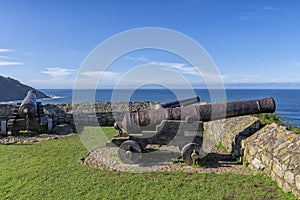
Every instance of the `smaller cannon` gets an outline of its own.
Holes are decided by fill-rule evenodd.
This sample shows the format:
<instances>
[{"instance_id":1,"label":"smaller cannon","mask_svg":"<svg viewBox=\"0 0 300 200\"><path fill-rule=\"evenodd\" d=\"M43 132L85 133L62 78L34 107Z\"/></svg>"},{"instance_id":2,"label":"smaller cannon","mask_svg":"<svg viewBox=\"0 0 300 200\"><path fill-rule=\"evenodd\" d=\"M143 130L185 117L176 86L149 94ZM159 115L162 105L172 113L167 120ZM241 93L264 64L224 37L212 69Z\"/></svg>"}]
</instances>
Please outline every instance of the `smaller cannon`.
<instances>
[{"instance_id":1,"label":"smaller cannon","mask_svg":"<svg viewBox=\"0 0 300 200\"><path fill-rule=\"evenodd\" d=\"M173 101L160 104L159 103L160 107L165 108L174 108L184 106L190 105L196 103L198 103L200 100L201 99L197 96L194 97L181 100Z\"/></svg>"},{"instance_id":2,"label":"smaller cannon","mask_svg":"<svg viewBox=\"0 0 300 200\"><path fill-rule=\"evenodd\" d=\"M7 120L1 121L1 135L5 136L10 135L17 135L21 130L35 131L39 133L46 133L52 131L52 118L50 118L44 114L43 107L40 102L37 102L36 99L37 96L35 90L29 90L27 95L22 102L17 104L13 111L12 116L9 116Z\"/></svg>"},{"instance_id":3,"label":"smaller cannon","mask_svg":"<svg viewBox=\"0 0 300 200\"><path fill-rule=\"evenodd\" d=\"M30 119L34 118L34 117L37 112L36 92L33 90L29 90L31 91L28 91L27 95L22 102L19 108L18 109L18 113L21 118L30 118Z\"/></svg>"},{"instance_id":4,"label":"smaller cannon","mask_svg":"<svg viewBox=\"0 0 300 200\"><path fill-rule=\"evenodd\" d=\"M118 155L122 162L131 164L132 163L138 163L141 157L142 150L145 149L148 144L167 145L172 146L178 146L181 151L181 156L186 164L191 165L202 156L203 151L202 148L204 127L203 129L203 122L245 115L264 113L273 113L276 108L275 102L272 96L264 99L245 101L213 104L201 105L187 105L180 107L172 107L172 105L179 105L178 102L171 103L171 108L161 108L150 110L135 112L130 112L125 114L122 122L115 122L115 129L119 130L119 136L112 139L112 141L106 145L109 146L119 146ZM194 103L194 101L185 101L187 102ZM122 133L124 129L127 133Z\"/></svg>"}]
</instances>

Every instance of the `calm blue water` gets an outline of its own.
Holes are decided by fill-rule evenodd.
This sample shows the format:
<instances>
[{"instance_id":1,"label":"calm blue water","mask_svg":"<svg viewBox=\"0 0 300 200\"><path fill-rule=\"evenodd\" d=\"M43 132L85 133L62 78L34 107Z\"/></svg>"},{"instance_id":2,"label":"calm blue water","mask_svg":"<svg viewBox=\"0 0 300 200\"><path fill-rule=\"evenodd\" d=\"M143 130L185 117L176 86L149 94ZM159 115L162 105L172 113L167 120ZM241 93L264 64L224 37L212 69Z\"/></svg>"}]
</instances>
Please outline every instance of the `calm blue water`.
<instances>
[{"instance_id":1,"label":"calm blue water","mask_svg":"<svg viewBox=\"0 0 300 200\"><path fill-rule=\"evenodd\" d=\"M239 100L241 101L258 99L267 97L272 96L275 100L277 108L276 111L282 116L283 120L290 122L299 127L300 127L300 89L232 89L227 89L226 92L226 97L227 101L234 101ZM178 95L179 93L181 97L187 98L192 97L188 91L184 90L177 90L176 89L174 93L167 89L139 89L134 92L131 96L130 101L144 101L163 102L172 101L177 99L175 93ZM51 99L45 99L41 100L43 104L47 104L62 103L72 102L72 89L43 89L42 91L47 94L55 97ZM105 90L97 90L95 97L95 102L101 102L112 101L112 93L113 91L109 89ZM204 89L196 89L194 93L200 97L201 101L210 102L216 102L211 100L208 90ZM119 90L117 97L113 101L128 101L125 97L128 92L127 90ZM82 94L90 92L86 90L82 90Z\"/></svg>"}]
</instances>

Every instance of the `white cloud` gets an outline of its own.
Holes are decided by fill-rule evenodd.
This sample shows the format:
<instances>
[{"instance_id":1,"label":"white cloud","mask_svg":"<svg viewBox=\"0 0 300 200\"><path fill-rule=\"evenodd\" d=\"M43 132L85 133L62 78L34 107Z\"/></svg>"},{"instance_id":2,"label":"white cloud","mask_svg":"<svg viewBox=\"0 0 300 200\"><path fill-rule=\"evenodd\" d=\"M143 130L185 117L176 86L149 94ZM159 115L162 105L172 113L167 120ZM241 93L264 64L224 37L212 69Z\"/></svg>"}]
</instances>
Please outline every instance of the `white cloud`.
<instances>
[{"instance_id":1,"label":"white cloud","mask_svg":"<svg viewBox=\"0 0 300 200\"><path fill-rule=\"evenodd\" d=\"M24 63L20 62L6 61L0 61L0 66L4 66L19 65L24 65Z\"/></svg>"},{"instance_id":2,"label":"white cloud","mask_svg":"<svg viewBox=\"0 0 300 200\"><path fill-rule=\"evenodd\" d=\"M258 13L254 12L245 12L245 14L244 12L240 18L240 20L246 20L257 17Z\"/></svg>"},{"instance_id":3,"label":"white cloud","mask_svg":"<svg viewBox=\"0 0 300 200\"><path fill-rule=\"evenodd\" d=\"M269 11L273 10L277 10L278 8L270 6L264 6L263 9Z\"/></svg>"},{"instance_id":4,"label":"white cloud","mask_svg":"<svg viewBox=\"0 0 300 200\"><path fill-rule=\"evenodd\" d=\"M39 88L43 88L52 89L50 88L59 89L72 88L73 86L74 79L69 78L69 79L58 80L56 79L30 79L26 82L31 85L35 85Z\"/></svg>"},{"instance_id":5,"label":"white cloud","mask_svg":"<svg viewBox=\"0 0 300 200\"><path fill-rule=\"evenodd\" d=\"M150 84L151 85L159 85L171 87L187 87L187 86L189 82L183 75L176 70L170 70L170 71L166 73L166 69L169 69L166 67L161 65L149 63L147 64L138 66L123 74L119 81L117 83L116 87L121 88L132 88L145 86Z\"/></svg>"},{"instance_id":6,"label":"white cloud","mask_svg":"<svg viewBox=\"0 0 300 200\"><path fill-rule=\"evenodd\" d=\"M0 48L0 53L10 52L13 51L12 49L8 49Z\"/></svg>"},{"instance_id":7,"label":"white cloud","mask_svg":"<svg viewBox=\"0 0 300 200\"><path fill-rule=\"evenodd\" d=\"M114 72L108 71L85 71L87 72L83 72L80 74L89 78L99 78L101 76L104 78L110 78L108 79L114 78L112 79L119 77L119 74Z\"/></svg>"},{"instance_id":8,"label":"white cloud","mask_svg":"<svg viewBox=\"0 0 300 200\"><path fill-rule=\"evenodd\" d=\"M11 57L4 55L0 55L0 66L5 66L20 65L24 65L24 63L23 62L15 61L12 60L12 57ZM2 48L0 48L0 53L4 53L2 54L8 53L13 51L12 49Z\"/></svg>"},{"instance_id":9,"label":"white cloud","mask_svg":"<svg viewBox=\"0 0 300 200\"><path fill-rule=\"evenodd\" d=\"M11 59L11 57L7 56L0 55L0 59Z\"/></svg>"},{"instance_id":10,"label":"white cloud","mask_svg":"<svg viewBox=\"0 0 300 200\"><path fill-rule=\"evenodd\" d=\"M261 80L257 80L259 79L258 76L253 75L237 74L226 74L222 75L222 78L225 83L247 83L262 82Z\"/></svg>"},{"instance_id":11,"label":"white cloud","mask_svg":"<svg viewBox=\"0 0 300 200\"><path fill-rule=\"evenodd\" d=\"M34 85L38 85L39 88L71 88L73 85L74 80L73 77L69 77L69 75L73 75L76 70L75 69L71 69L59 67L53 67L51 68L45 68L44 71L40 72L50 76L43 79L32 79L28 80L29 83Z\"/></svg>"},{"instance_id":12,"label":"white cloud","mask_svg":"<svg viewBox=\"0 0 300 200\"><path fill-rule=\"evenodd\" d=\"M64 78L64 77L72 74L77 70L64 68L58 67L54 67L52 68L45 68L45 70L41 72L49 75L53 78Z\"/></svg>"},{"instance_id":13,"label":"white cloud","mask_svg":"<svg viewBox=\"0 0 300 200\"><path fill-rule=\"evenodd\" d=\"M148 58L143 55L138 57L126 56L127 59L135 61L149 62L150 60Z\"/></svg>"},{"instance_id":14,"label":"white cloud","mask_svg":"<svg viewBox=\"0 0 300 200\"><path fill-rule=\"evenodd\" d=\"M184 63L180 63L164 62L152 62L149 64L160 65L166 67L166 70L170 69L174 69L179 72L183 74L198 76L199 76L199 75L197 71L194 67L190 66L188 66Z\"/></svg>"},{"instance_id":15,"label":"white cloud","mask_svg":"<svg viewBox=\"0 0 300 200\"><path fill-rule=\"evenodd\" d=\"M27 52L23 53L26 55L24 56L31 56L31 53Z\"/></svg>"},{"instance_id":16,"label":"white cloud","mask_svg":"<svg viewBox=\"0 0 300 200\"><path fill-rule=\"evenodd\" d=\"M269 12L271 12L277 10L278 10L278 8L271 6L262 6L264 7L260 7L254 8L252 9L247 12L245 12L240 16L240 20L244 21L248 20L257 19L255 20L263 19L267 18L269 16Z\"/></svg>"},{"instance_id":17,"label":"white cloud","mask_svg":"<svg viewBox=\"0 0 300 200\"><path fill-rule=\"evenodd\" d=\"M121 76L120 74L115 72L109 71L87 71L80 73L75 81L78 88L94 88L97 83L98 85L98 82L101 87L110 87L116 84L119 79Z\"/></svg>"}]
</instances>

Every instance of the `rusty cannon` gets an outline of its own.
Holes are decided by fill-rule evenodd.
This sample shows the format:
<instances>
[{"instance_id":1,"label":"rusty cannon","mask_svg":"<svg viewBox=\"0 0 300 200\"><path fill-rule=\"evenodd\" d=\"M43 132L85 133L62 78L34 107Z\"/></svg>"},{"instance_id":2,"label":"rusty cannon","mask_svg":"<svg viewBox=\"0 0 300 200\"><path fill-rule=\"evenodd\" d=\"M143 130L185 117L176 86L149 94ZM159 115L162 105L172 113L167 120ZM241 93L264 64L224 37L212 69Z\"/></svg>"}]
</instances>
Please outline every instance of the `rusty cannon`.
<instances>
[{"instance_id":1,"label":"rusty cannon","mask_svg":"<svg viewBox=\"0 0 300 200\"><path fill-rule=\"evenodd\" d=\"M33 90L29 90L26 96L22 102L17 104L14 109L12 115L6 120L1 121L1 135L5 136L12 135L17 135L21 131L25 130L30 131L34 131L40 133L46 133L52 131L52 118L50 118L44 114L43 107L40 102L36 102L36 92Z\"/></svg>"},{"instance_id":2,"label":"rusty cannon","mask_svg":"<svg viewBox=\"0 0 300 200\"><path fill-rule=\"evenodd\" d=\"M122 122L115 122L115 129L119 130L119 135L113 138L106 146L111 146L113 145L119 147L118 152L118 156L122 162L130 164L139 162L143 152L148 144L166 145L173 146L178 146L181 151L181 156L184 162L188 165L190 165L200 158L200 154L202 150L203 136L203 122L245 115L264 113L272 113L276 110L275 100L271 97L262 99L246 101L223 103L200 105L186 105L179 107L172 107L179 102L175 102L171 103L171 108L169 107L164 108L163 106L157 109L135 112L126 113ZM189 101L191 104L199 102L197 101Z\"/></svg>"},{"instance_id":3,"label":"rusty cannon","mask_svg":"<svg viewBox=\"0 0 300 200\"><path fill-rule=\"evenodd\" d=\"M18 113L21 118L25 118L30 119L34 118L34 117L37 112L36 91L31 90L29 91L28 91L27 95L22 102L19 108L18 109Z\"/></svg>"}]
</instances>

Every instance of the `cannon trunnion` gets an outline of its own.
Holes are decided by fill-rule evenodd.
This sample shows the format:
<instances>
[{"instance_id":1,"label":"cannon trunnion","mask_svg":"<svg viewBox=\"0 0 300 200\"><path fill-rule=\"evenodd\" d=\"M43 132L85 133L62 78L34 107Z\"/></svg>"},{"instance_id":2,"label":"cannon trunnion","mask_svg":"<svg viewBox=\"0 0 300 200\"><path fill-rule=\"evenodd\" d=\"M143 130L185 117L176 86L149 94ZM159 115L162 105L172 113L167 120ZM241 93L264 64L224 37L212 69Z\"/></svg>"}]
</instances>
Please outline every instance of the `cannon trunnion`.
<instances>
[{"instance_id":1,"label":"cannon trunnion","mask_svg":"<svg viewBox=\"0 0 300 200\"><path fill-rule=\"evenodd\" d=\"M148 144L166 145L173 146L179 146L182 158L187 165L190 165L200 158L204 156L202 148L204 127L203 129L203 122L245 115L263 113L273 113L276 108L275 102L272 97L256 100L224 103L201 105L187 105L199 102L199 97L184 100L166 103L160 105L168 105L169 107L162 106L156 109L144 111L126 113L122 122L115 122L115 129L119 130L119 135L111 140L111 142L107 143L107 146L119 146L118 155L122 162L127 164L138 163L142 157L142 152ZM183 105L177 102L185 102L184 106L179 107L177 106Z\"/></svg>"},{"instance_id":2,"label":"cannon trunnion","mask_svg":"<svg viewBox=\"0 0 300 200\"><path fill-rule=\"evenodd\" d=\"M42 104L40 102L36 102L36 93L34 90L30 90L27 94L22 103L18 103L15 107L11 116L6 120L1 121L1 135L5 136L12 135L17 135L21 131L25 130L30 131L34 131L40 133L46 133L52 131L52 118L50 118L46 115L44 113Z\"/></svg>"}]
</instances>

